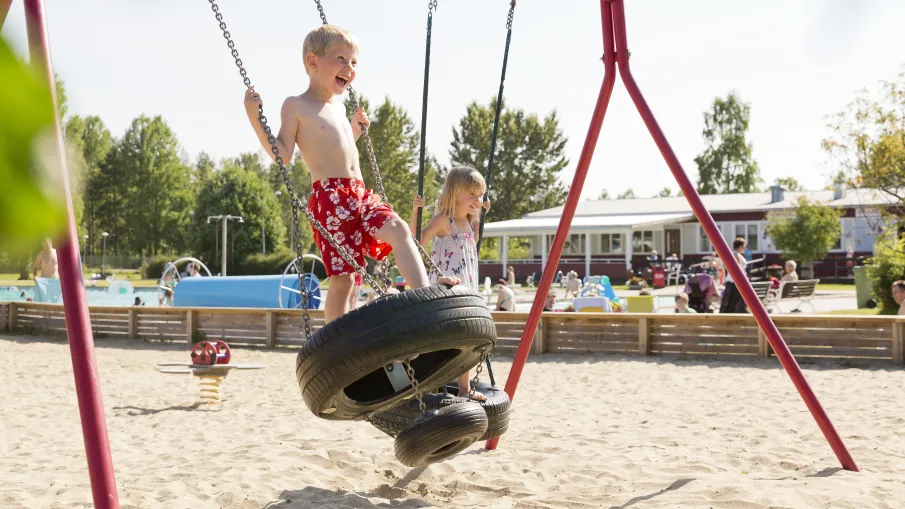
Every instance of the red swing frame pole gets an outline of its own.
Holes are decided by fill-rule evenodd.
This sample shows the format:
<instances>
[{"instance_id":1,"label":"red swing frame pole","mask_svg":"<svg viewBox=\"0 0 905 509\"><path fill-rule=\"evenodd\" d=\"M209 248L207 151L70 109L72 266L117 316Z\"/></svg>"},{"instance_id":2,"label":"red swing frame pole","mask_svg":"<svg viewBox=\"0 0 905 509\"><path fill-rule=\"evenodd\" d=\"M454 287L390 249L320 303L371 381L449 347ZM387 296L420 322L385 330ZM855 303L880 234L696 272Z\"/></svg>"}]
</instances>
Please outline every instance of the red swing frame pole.
<instances>
[{"instance_id":1,"label":"red swing frame pole","mask_svg":"<svg viewBox=\"0 0 905 509\"><path fill-rule=\"evenodd\" d=\"M43 0L24 0L27 31L32 65L38 70L49 86L54 106L54 129L55 141L51 155L60 168L60 181L65 193L67 216L65 235L58 239L57 250L65 319L71 354L78 403L94 504L96 509L116 509L120 507L108 437L96 360L93 337L82 276L77 232L74 217L60 118L59 118L44 4Z\"/></svg>"},{"instance_id":2,"label":"red swing frame pole","mask_svg":"<svg viewBox=\"0 0 905 509\"><path fill-rule=\"evenodd\" d=\"M604 61L608 63L615 42L615 54L620 75L627 90L678 184L721 259L734 260L733 253L679 162L655 119L631 73L625 25L624 0L601 0L605 55ZM859 471L855 462L804 376L797 362L738 264L726 263L726 267L755 319L841 464L846 470ZM599 101L578 166L547 264L522 337L505 390L513 398L540 316L540 311L560 257L566 235L572 220L593 150L592 140L596 141L603 118ZM612 90L615 73L607 66L601 98L606 90L606 100ZM487 442L487 449L497 448L497 438Z\"/></svg>"},{"instance_id":3,"label":"red swing frame pole","mask_svg":"<svg viewBox=\"0 0 905 509\"><path fill-rule=\"evenodd\" d=\"M555 271L560 259L563 247L579 201L581 190L584 184L615 83L616 75L616 67L613 35L611 30L603 30L604 53L603 58L605 73L591 121L560 221L542 275L534 301L505 386L505 391L512 400L529 353L535 332L543 311L543 304L552 284ZM606 0L601 0L601 15L604 27L612 25L611 13ZM492 450L496 448L500 437L487 440L486 448Z\"/></svg>"},{"instance_id":4,"label":"red swing frame pole","mask_svg":"<svg viewBox=\"0 0 905 509\"><path fill-rule=\"evenodd\" d=\"M795 359L740 266L729 261L734 259L732 251L678 160L655 119L631 73L627 45L624 10L624 0L612 0L616 44L620 49L617 59L621 78L638 111L702 227L722 260L728 261L724 265L732 277L745 302L816 422L841 464L846 470L859 471L858 467L816 396L810 387Z\"/></svg>"}]
</instances>

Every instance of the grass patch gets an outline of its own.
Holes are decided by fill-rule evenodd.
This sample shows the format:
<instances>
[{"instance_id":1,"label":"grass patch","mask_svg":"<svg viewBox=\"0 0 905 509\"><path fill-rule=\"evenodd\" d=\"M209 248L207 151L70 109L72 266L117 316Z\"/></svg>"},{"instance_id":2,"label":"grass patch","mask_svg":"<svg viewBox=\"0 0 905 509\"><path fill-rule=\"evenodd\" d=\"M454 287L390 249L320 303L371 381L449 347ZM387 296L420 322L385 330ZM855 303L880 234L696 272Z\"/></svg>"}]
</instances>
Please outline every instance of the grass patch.
<instances>
[{"instance_id":1,"label":"grass patch","mask_svg":"<svg viewBox=\"0 0 905 509\"><path fill-rule=\"evenodd\" d=\"M855 284L827 284L822 282L817 285L817 290L830 290L855 291Z\"/></svg>"}]
</instances>

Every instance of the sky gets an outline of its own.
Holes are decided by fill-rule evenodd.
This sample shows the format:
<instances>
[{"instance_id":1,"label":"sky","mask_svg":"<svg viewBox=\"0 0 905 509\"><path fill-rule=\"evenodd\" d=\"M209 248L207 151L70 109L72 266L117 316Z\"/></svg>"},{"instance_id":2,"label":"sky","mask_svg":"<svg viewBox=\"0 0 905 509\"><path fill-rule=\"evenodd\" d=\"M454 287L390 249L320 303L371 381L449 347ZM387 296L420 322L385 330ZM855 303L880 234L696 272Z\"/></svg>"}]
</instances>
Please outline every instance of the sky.
<instances>
[{"instance_id":1,"label":"sky","mask_svg":"<svg viewBox=\"0 0 905 509\"><path fill-rule=\"evenodd\" d=\"M832 169L819 144L827 134L827 116L843 110L863 87L875 92L881 80L892 79L905 68L905 38L901 34L905 3L900 0L799 0L795 2L727 2L723 0L626 0L626 24L633 75L689 177L698 178L694 158L706 147L702 137L703 115L715 98L734 90L752 107L749 140L766 183L791 175L809 189L822 189ZM133 118L141 114L161 115L173 129L191 160L204 150L216 159L261 150L241 104L245 88L206 0L46 1L54 68L66 84L70 114L99 115L115 136L121 136ZM568 141L566 150L570 163L560 178L568 186L574 174L603 75L599 2L520 0L516 8L505 91L507 105L543 116L555 111ZM509 2L502 0L440 0L433 27L427 135L427 150L446 164L453 128L473 100L486 104L497 94L506 32L505 23ZM374 103L387 97L403 107L420 127L426 15L426 1L322 0L329 21L352 31L361 42L356 90ZM313 1L285 0L220 0L219 6L245 65L272 122L284 98L304 91L307 85L300 52L306 33L320 23ZM651 196L664 187L678 188L620 81L617 82L581 197L594 199L604 188L613 196L631 187L638 196ZM28 54L21 0L16 0L0 34L23 56Z\"/></svg>"}]
</instances>

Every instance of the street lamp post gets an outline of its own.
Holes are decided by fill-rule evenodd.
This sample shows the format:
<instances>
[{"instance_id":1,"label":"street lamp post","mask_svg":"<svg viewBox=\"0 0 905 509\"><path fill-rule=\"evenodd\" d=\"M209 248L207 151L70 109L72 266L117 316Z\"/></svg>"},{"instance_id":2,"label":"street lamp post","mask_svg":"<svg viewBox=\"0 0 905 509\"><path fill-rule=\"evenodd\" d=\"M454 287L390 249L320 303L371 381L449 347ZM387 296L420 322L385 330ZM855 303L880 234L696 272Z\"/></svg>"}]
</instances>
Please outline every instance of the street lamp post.
<instances>
[{"instance_id":1,"label":"street lamp post","mask_svg":"<svg viewBox=\"0 0 905 509\"><path fill-rule=\"evenodd\" d=\"M103 232L102 235L103 239L102 264L102 272L101 279L104 279L106 276L105 270L106 248L106 244L107 238L110 234L107 232Z\"/></svg>"},{"instance_id":2,"label":"street lamp post","mask_svg":"<svg viewBox=\"0 0 905 509\"><path fill-rule=\"evenodd\" d=\"M87 264L87 248L89 236L90 235L86 234L84 236L85 241L84 246L84 252L83 256L82 265Z\"/></svg>"},{"instance_id":3,"label":"street lamp post","mask_svg":"<svg viewBox=\"0 0 905 509\"><path fill-rule=\"evenodd\" d=\"M216 216L209 216L208 221L210 224L211 220L222 221L222 246L223 244L221 263L221 276L227 276L227 253L226 249L227 237L227 220L237 219L240 224L244 222L243 216L223 215L218 215Z\"/></svg>"},{"instance_id":4,"label":"street lamp post","mask_svg":"<svg viewBox=\"0 0 905 509\"><path fill-rule=\"evenodd\" d=\"M265 201L261 200L261 224L262 230L261 234L262 246L262 254L266 254L266 245L265 222L266 224L265 215L265 211L264 202ZM275 191L274 195L278 197L283 193L280 191Z\"/></svg>"}]
</instances>

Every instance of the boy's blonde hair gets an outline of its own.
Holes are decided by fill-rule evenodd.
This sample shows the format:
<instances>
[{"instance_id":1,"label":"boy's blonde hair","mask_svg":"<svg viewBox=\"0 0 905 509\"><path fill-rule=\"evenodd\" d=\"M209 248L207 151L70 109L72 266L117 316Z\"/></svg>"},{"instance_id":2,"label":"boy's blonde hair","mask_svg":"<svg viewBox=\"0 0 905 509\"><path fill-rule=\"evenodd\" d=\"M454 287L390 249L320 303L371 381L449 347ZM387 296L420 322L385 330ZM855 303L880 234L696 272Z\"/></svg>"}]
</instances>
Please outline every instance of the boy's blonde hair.
<instances>
[{"instance_id":1,"label":"boy's blonde hair","mask_svg":"<svg viewBox=\"0 0 905 509\"><path fill-rule=\"evenodd\" d=\"M306 72L310 72L306 58L308 53L312 53L319 57L325 56L328 51L333 48L340 45L347 45L358 51L359 47L357 39L349 32L339 27L332 25L323 25L309 32L303 43L303 60Z\"/></svg>"},{"instance_id":2,"label":"boy's blonde hair","mask_svg":"<svg viewBox=\"0 0 905 509\"><path fill-rule=\"evenodd\" d=\"M460 192L466 192L475 191L480 194L484 194L486 190L486 185L484 177L475 169L469 166L458 166L451 169L447 175L438 200L438 204L437 213L439 214L455 217L456 198ZM467 216L469 222L473 222L478 219L477 215L469 213Z\"/></svg>"}]
</instances>

